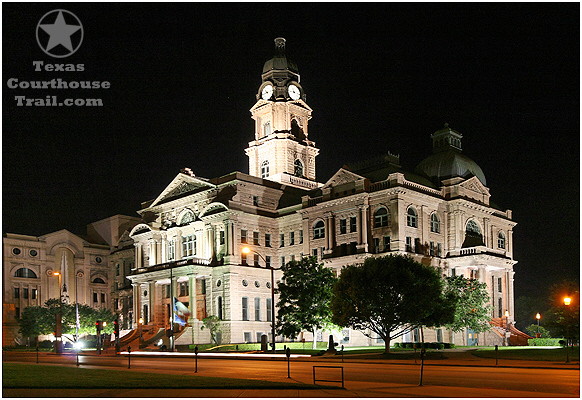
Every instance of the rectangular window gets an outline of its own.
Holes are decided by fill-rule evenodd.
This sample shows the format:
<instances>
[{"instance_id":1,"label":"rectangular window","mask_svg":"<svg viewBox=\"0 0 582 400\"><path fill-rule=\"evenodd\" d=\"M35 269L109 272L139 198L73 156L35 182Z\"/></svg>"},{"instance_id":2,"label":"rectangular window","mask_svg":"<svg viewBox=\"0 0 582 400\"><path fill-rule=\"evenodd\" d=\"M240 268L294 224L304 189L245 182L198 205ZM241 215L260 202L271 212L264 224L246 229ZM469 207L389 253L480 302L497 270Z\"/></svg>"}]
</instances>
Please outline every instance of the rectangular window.
<instances>
[{"instance_id":1,"label":"rectangular window","mask_svg":"<svg viewBox=\"0 0 582 400\"><path fill-rule=\"evenodd\" d=\"M219 234L219 243L220 245L224 245L225 243L225 231L223 230L221 230Z\"/></svg>"},{"instance_id":2,"label":"rectangular window","mask_svg":"<svg viewBox=\"0 0 582 400\"><path fill-rule=\"evenodd\" d=\"M20 318L20 309L19 307L15 307L15 316L16 318Z\"/></svg>"},{"instance_id":3,"label":"rectangular window","mask_svg":"<svg viewBox=\"0 0 582 400\"><path fill-rule=\"evenodd\" d=\"M281 256L281 266L284 267L285 265L285 256Z\"/></svg>"},{"instance_id":4,"label":"rectangular window","mask_svg":"<svg viewBox=\"0 0 582 400\"><path fill-rule=\"evenodd\" d=\"M246 343L250 343L251 341L251 332L244 332L244 342Z\"/></svg>"},{"instance_id":5,"label":"rectangular window","mask_svg":"<svg viewBox=\"0 0 582 400\"><path fill-rule=\"evenodd\" d=\"M321 258L323 258L324 257L324 253L325 247L321 247Z\"/></svg>"},{"instance_id":6,"label":"rectangular window","mask_svg":"<svg viewBox=\"0 0 582 400\"><path fill-rule=\"evenodd\" d=\"M261 321L261 317L260 302L260 297L259 299L258 297L254 299L255 309L255 321Z\"/></svg>"},{"instance_id":7,"label":"rectangular window","mask_svg":"<svg viewBox=\"0 0 582 400\"><path fill-rule=\"evenodd\" d=\"M182 239L183 252L182 256L185 257L191 257L196 254L196 239L195 235L189 235L187 236L183 236Z\"/></svg>"},{"instance_id":8,"label":"rectangular window","mask_svg":"<svg viewBox=\"0 0 582 400\"><path fill-rule=\"evenodd\" d=\"M205 279L201 279L201 294L206 294L206 283Z\"/></svg>"},{"instance_id":9,"label":"rectangular window","mask_svg":"<svg viewBox=\"0 0 582 400\"><path fill-rule=\"evenodd\" d=\"M437 243L437 251L436 255L439 257L441 257L442 251L442 247L441 243Z\"/></svg>"},{"instance_id":10,"label":"rectangular window","mask_svg":"<svg viewBox=\"0 0 582 400\"><path fill-rule=\"evenodd\" d=\"M340 219L340 234L346 234L347 232L347 220L345 219Z\"/></svg>"},{"instance_id":11,"label":"rectangular window","mask_svg":"<svg viewBox=\"0 0 582 400\"><path fill-rule=\"evenodd\" d=\"M261 338L263 334L262 332L256 332L256 335L257 343L261 343Z\"/></svg>"},{"instance_id":12,"label":"rectangular window","mask_svg":"<svg viewBox=\"0 0 582 400\"><path fill-rule=\"evenodd\" d=\"M169 298L170 296L170 285L164 285L163 290L163 298Z\"/></svg>"},{"instance_id":13,"label":"rectangular window","mask_svg":"<svg viewBox=\"0 0 582 400\"><path fill-rule=\"evenodd\" d=\"M267 247L271 247L271 234L265 234L265 246Z\"/></svg>"},{"instance_id":14,"label":"rectangular window","mask_svg":"<svg viewBox=\"0 0 582 400\"><path fill-rule=\"evenodd\" d=\"M318 249L316 248L315 247L312 251L312 255L317 258L318 254Z\"/></svg>"},{"instance_id":15,"label":"rectangular window","mask_svg":"<svg viewBox=\"0 0 582 400\"><path fill-rule=\"evenodd\" d=\"M421 242L419 238L415 238L415 251L417 254L421 254L422 253Z\"/></svg>"},{"instance_id":16,"label":"rectangular window","mask_svg":"<svg viewBox=\"0 0 582 400\"><path fill-rule=\"evenodd\" d=\"M380 239L378 238L373 238L373 247L374 245L373 252L375 253L379 253L380 251Z\"/></svg>"},{"instance_id":17,"label":"rectangular window","mask_svg":"<svg viewBox=\"0 0 582 400\"><path fill-rule=\"evenodd\" d=\"M29 292L28 288L23 288L23 297L24 299L28 299L29 296Z\"/></svg>"},{"instance_id":18,"label":"rectangular window","mask_svg":"<svg viewBox=\"0 0 582 400\"><path fill-rule=\"evenodd\" d=\"M241 243L242 243L246 244L247 242L247 231L245 230L241 230Z\"/></svg>"},{"instance_id":19,"label":"rectangular window","mask_svg":"<svg viewBox=\"0 0 582 400\"><path fill-rule=\"evenodd\" d=\"M16 299L20 298L20 288L16 287L15 289L14 287L14 298Z\"/></svg>"},{"instance_id":20,"label":"rectangular window","mask_svg":"<svg viewBox=\"0 0 582 400\"><path fill-rule=\"evenodd\" d=\"M412 252L412 238L410 237L406 237L406 251L408 252Z\"/></svg>"},{"instance_id":21,"label":"rectangular window","mask_svg":"<svg viewBox=\"0 0 582 400\"><path fill-rule=\"evenodd\" d=\"M180 292L179 296L183 297L184 296L188 296L189 294L189 287L188 282L179 282Z\"/></svg>"},{"instance_id":22,"label":"rectangular window","mask_svg":"<svg viewBox=\"0 0 582 400\"><path fill-rule=\"evenodd\" d=\"M498 317L500 318L504 316L503 312L502 303L502 297L498 298Z\"/></svg>"},{"instance_id":23,"label":"rectangular window","mask_svg":"<svg viewBox=\"0 0 582 400\"><path fill-rule=\"evenodd\" d=\"M265 257L266 259L266 266L267 268L271 268L271 256L267 256Z\"/></svg>"},{"instance_id":24,"label":"rectangular window","mask_svg":"<svg viewBox=\"0 0 582 400\"><path fill-rule=\"evenodd\" d=\"M247 254L245 253L241 253L241 265L248 265L247 260Z\"/></svg>"},{"instance_id":25,"label":"rectangular window","mask_svg":"<svg viewBox=\"0 0 582 400\"><path fill-rule=\"evenodd\" d=\"M296 255L292 254L290 256L290 261L295 261L295 256Z\"/></svg>"},{"instance_id":26,"label":"rectangular window","mask_svg":"<svg viewBox=\"0 0 582 400\"><path fill-rule=\"evenodd\" d=\"M253 231L253 244L255 245L259 245L259 235L260 233L255 231L254 233Z\"/></svg>"},{"instance_id":27,"label":"rectangular window","mask_svg":"<svg viewBox=\"0 0 582 400\"><path fill-rule=\"evenodd\" d=\"M120 274L120 266L118 262L116 265L116 276L119 276Z\"/></svg>"},{"instance_id":28,"label":"rectangular window","mask_svg":"<svg viewBox=\"0 0 582 400\"><path fill-rule=\"evenodd\" d=\"M258 202L258 196L254 195L253 198L253 206L257 206L259 205Z\"/></svg>"},{"instance_id":29,"label":"rectangular window","mask_svg":"<svg viewBox=\"0 0 582 400\"><path fill-rule=\"evenodd\" d=\"M98 302L98 293L94 292L93 293L93 302L96 303Z\"/></svg>"},{"instance_id":30,"label":"rectangular window","mask_svg":"<svg viewBox=\"0 0 582 400\"><path fill-rule=\"evenodd\" d=\"M437 342L442 343L443 341L442 333L442 329L438 328L436 334L437 332Z\"/></svg>"},{"instance_id":31,"label":"rectangular window","mask_svg":"<svg viewBox=\"0 0 582 400\"><path fill-rule=\"evenodd\" d=\"M349 343L350 339L350 330L348 329L343 329L341 333L342 335L341 343Z\"/></svg>"},{"instance_id":32,"label":"rectangular window","mask_svg":"<svg viewBox=\"0 0 582 400\"><path fill-rule=\"evenodd\" d=\"M254 266L258 267L259 266L260 266L259 260L259 256L258 254L254 254Z\"/></svg>"},{"instance_id":33,"label":"rectangular window","mask_svg":"<svg viewBox=\"0 0 582 400\"><path fill-rule=\"evenodd\" d=\"M430 241L430 256L434 256L435 254L435 249L434 242L432 241Z\"/></svg>"},{"instance_id":34,"label":"rectangular window","mask_svg":"<svg viewBox=\"0 0 582 400\"><path fill-rule=\"evenodd\" d=\"M290 238L289 243L290 245L294 245L295 243L295 238L294 231L291 231L290 234Z\"/></svg>"},{"instance_id":35,"label":"rectangular window","mask_svg":"<svg viewBox=\"0 0 582 400\"><path fill-rule=\"evenodd\" d=\"M350 232L352 232L352 233L357 231L357 221L356 217L350 217Z\"/></svg>"},{"instance_id":36,"label":"rectangular window","mask_svg":"<svg viewBox=\"0 0 582 400\"><path fill-rule=\"evenodd\" d=\"M303 230L300 230L299 233L299 243L302 244L303 242Z\"/></svg>"},{"instance_id":37,"label":"rectangular window","mask_svg":"<svg viewBox=\"0 0 582 400\"><path fill-rule=\"evenodd\" d=\"M33 299L37 299L38 295L38 289L32 289L31 294L31 298Z\"/></svg>"},{"instance_id":38,"label":"rectangular window","mask_svg":"<svg viewBox=\"0 0 582 400\"><path fill-rule=\"evenodd\" d=\"M451 276L454 277L456 276L456 270L457 269L453 268L451 270Z\"/></svg>"},{"instance_id":39,"label":"rectangular window","mask_svg":"<svg viewBox=\"0 0 582 400\"><path fill-rule=\"evenodd\" d=\"M244 321L248 321L248 299L247 297L243 297L242 300L242 320Z\"/></svg>"},{"instance_id":40,"label":"rectangular window","mask_svg":"<svg viewBox=\"0 0 582 400\"><path fill-rule=\"evenodd\" d=\"M383 239L383 243L384 251L386 252L390 251L390 236L384 236Z\"/></svg>"},{"instance_id":41,"label":"rectangular window","mask_svg":"<svg viewBox=\"0 0 582 400\"><path fill-rule=\"evenodd\" d=\"M267 298L266 301L266 309L267 313L266 317L266 321L271 322L272 320L272 300L271 298Z\"/></svg>"},{"instance_id":42,"label":"rectangular window","mask_svg":"<svg viewBox=\"0 0 582 400\"><path fill-rule=\"evenodd\" d=\"M168 243L168 258L167 256L168 261L171 261L175 259L175 244L174 240L169 240ZM116 274L119 275L119 274L120 273Z\"/></svg>"},{"instance_id":43,"label":"rectangular window","mask_svg":"<svg viewBox=\"0 0 582 400\"><path fill-rule=\"evenodd\" d=\"M280 235L280 247L284 247L285 245L285 237L283 233L281 234Z\"/></svg>"},{"instance_id":44,"label":"rectangular window","mask_svg":"<svg viewBox=\"0 0 582 400\"><path fill-rule=\"evenodd\" d=\"M502 278L498 278L498 292L500 292L501 294L502 290Z\"/></svg>"},{"instance_id":45,"label":"rectangular window","mask_svg":"<svg viewBox=\"0 0 582 400\"><path fill-rule=\"evenodd\" d=\"M105 304L106 302L106 300L105 293L101 293L101 304Z\"/></svg>"}]
</instances>

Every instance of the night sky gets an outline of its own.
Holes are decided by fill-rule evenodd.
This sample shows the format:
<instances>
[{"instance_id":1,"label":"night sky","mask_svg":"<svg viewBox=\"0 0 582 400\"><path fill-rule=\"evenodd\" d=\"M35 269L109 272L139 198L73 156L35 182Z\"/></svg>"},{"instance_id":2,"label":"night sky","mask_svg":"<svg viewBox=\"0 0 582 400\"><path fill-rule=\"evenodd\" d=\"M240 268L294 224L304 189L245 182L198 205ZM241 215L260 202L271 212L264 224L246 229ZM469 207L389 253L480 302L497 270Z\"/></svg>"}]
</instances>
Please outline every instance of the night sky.
<instances>
[{"instance_id":1,"label":"night sky","mask_svg":"<svg viewBox=\"0 0 582 400\"><path fill-rule=\"evenodd\" d=\"M287 38L287 57L297 63L309 106L314 110L308 133L321 151L316 161L318 182L325 182L344 164L389 153L399 154L403 168L410 171L433 151L430 135L446 123L463 134L463 152L483 168L494 203L502 209L512 209L515 222L514 245L516 295L542 295L549 284L565 278L579 278L580 223L579 4L501 3L462 4L408 3L380 4L319 3L187 4L24 4L3 3L3 232L40 235L63 229L84 235L86 224L117 214L136 215L141 203L155 198L185 166L207 179L238 171L248 173L248 161L244 151L255 132L249 110L255 104L263 63L275 53L274 37ZM70 58L51 58L38 47L35 28L43 15L59 7L73 12L84 25L83 45ZM51 79L109 81L112 88L92 90L41 90L9 89L6 82L12 77L24 81ZM14 96L103 99L104 107L17 107ZM84 64L82 72L36 72L32 62Z\"/></svg>"}]
</instances>

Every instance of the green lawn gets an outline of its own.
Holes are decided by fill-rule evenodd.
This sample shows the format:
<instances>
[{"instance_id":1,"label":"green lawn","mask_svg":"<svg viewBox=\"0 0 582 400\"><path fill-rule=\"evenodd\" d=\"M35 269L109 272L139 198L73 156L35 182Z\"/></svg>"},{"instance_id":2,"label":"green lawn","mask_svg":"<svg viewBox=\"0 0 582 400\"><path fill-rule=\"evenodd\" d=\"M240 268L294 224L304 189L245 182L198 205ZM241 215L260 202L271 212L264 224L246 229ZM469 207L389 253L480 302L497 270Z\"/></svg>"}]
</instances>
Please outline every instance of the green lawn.
<instances>
[{"instance_id":1,"label":"green lawn","mask_svg":"<svg viewBox=\"0 0 582 400\"><path fill-rule=\"evenodd\" d=\"M170 388L174 389L187 388L193 388L250 389L312 389L316 386L292 382L274 382L255 380L162 374L117 370L87 369L83 368L26 364L3 363L2 379L4 388L57 388L78 389L105 388L109 389L118 388Z\"/></svg>"},{"instance_id":2,"label":"green lawn","mask_svg":"<svg viewBox=\"0 0 582 400\"><path fill-rule=\"evenodd\" d=\"M548 361L565 362L566 358L566 348L543 348L532 346L523 346L521 347L500 347L498 353L498 358L501 359L527 360L538 361ZM495 350L492 348L483 348L472 351L473 355L484 358L495 358ZM571 347L569 350L569 355L570 361L575 361L579 362L580 358L580 351L579 347Z\"/></svg>"}]
</instances>

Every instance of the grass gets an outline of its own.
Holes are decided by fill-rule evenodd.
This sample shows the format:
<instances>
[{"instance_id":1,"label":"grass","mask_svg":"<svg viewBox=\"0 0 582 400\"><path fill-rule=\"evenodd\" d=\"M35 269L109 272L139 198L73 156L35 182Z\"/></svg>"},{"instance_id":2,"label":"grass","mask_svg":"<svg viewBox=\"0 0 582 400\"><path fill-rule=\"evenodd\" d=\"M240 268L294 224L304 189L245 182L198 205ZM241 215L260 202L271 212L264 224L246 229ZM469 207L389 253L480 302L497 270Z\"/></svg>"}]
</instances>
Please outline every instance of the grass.
<instances>
[{"instance_id":1,"label":"grass","mask_svg":"<svg viewBox=\"0 0 582 400\"><path fill-rule=\"evenodd\" d=\"M275 382L256 380L176 375L138 372L118 370L110 370L92 369L26 364L3 363L2 379L4 388L27 388L100 389L110 389L121 388L125 389L140 388L181 389L179 388L233 389L311 389L316 387L312 385L292 382Z\"/></svg>"},{"instance_id":2,"label":"grass","mask_svg":"<svg viewBox=\"0 0 582 400\"><path fill-rule=\"evenodd\" d=\"M525 360L536 361L548 361L565 362L566 358L566 348L543 348L532 346L524 346L522 347L500 347L498 353L498 358L501 359ZM495 358L495 351L493 347L474 350L472 354L479 357L486 358ZM571 347L569 350L569 355L570 361L580 361L580 347Z\"/></svg>"}]
</instances>

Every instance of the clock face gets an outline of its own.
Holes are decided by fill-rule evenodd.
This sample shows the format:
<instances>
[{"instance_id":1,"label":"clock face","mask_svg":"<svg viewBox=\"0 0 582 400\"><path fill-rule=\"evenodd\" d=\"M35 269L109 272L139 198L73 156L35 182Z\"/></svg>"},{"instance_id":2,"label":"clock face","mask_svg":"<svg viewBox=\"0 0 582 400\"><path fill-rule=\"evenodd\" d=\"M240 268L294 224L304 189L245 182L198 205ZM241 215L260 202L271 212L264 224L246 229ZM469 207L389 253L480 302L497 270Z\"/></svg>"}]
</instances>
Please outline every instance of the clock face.
<instances>
[{"instance_id":1,"label":"clock face","mask_svg":"<svg viewBox=\"0 0 582 400\"><path fill-rule=\"evenodd\" d=\"M273 93L273 86L271 85L266 85L263 89L261 93L261 95L262 99L266 100L270 99Z\"/></svg>"},{"instance_id":2,"label":"clock face","mask_svg":"<svg viewBox=\"0 0 582 400\"><path fill-rule=\"evenodd\" d=\"M292 84L288 87L289 96L294 100L298 100L300 97L300 91L298 87Z\"/></svg>"}]
</instances>

